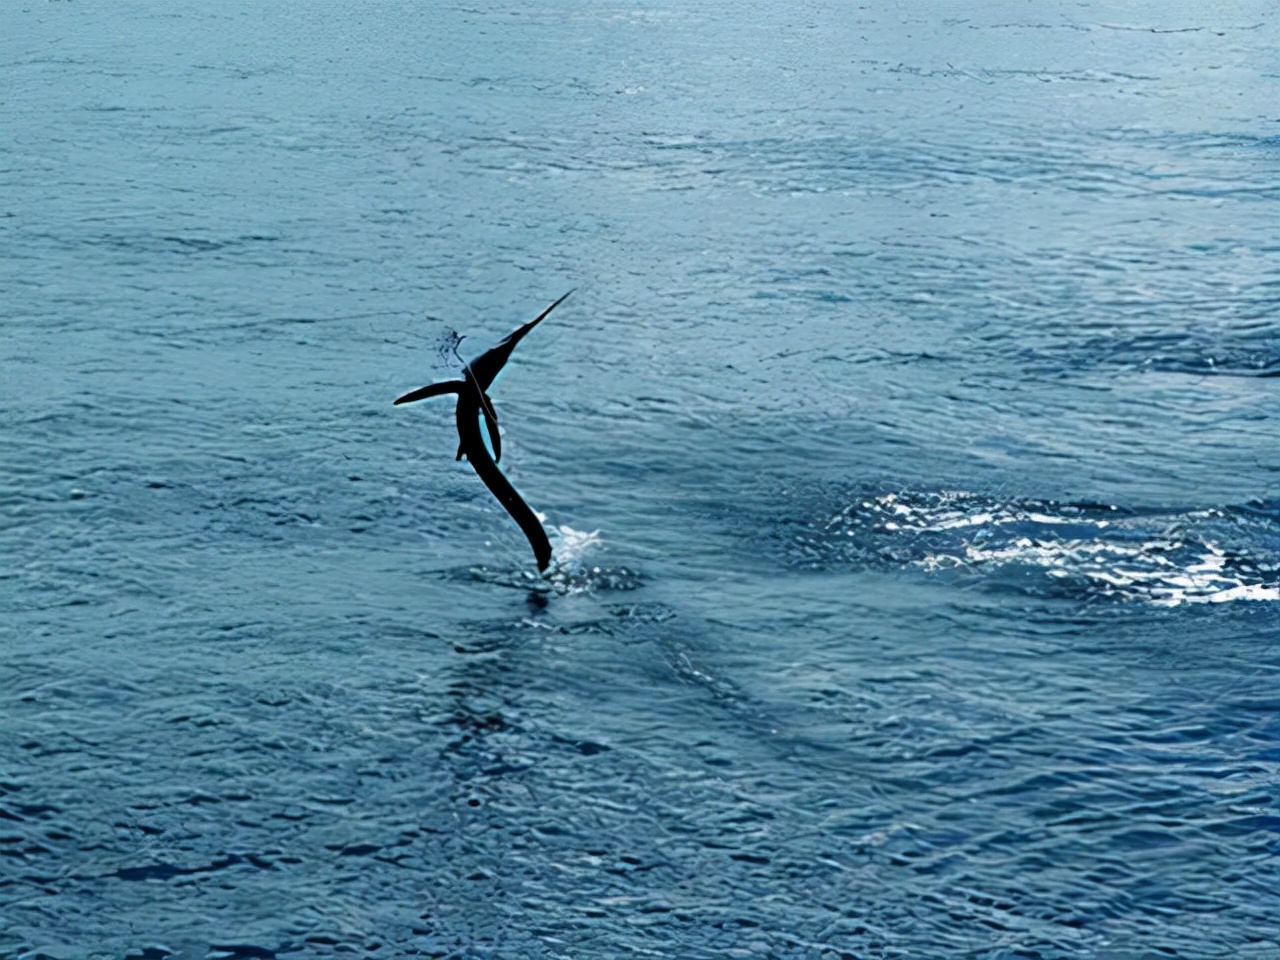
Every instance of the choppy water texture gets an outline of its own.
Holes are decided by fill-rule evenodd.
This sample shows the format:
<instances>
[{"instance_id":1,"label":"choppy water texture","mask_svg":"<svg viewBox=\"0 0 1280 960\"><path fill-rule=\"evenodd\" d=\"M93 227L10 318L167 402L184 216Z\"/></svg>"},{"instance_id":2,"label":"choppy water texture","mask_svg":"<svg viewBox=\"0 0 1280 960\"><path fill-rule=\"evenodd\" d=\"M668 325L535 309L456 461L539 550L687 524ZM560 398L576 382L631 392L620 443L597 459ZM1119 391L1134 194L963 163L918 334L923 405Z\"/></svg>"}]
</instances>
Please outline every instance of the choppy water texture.
<instances>
[{"instance_id":1,"label":"choppy water texture","mask_svg":"<svg viewBox=\"0 0 1280 960\"><path fill-rule=\"evenodd\" d=\"M607 957L1276 959L1280 953L1280 89L1274 4L876 4L816 3L150 4L16 0L2 4L3 648L0 669L0 957L13 958ZM450 336L472 357L573 286L578 292L523 343L496 390L507 473L558 534L561 568L543 584L519 532L462 462L447 400L393 409L392 397L456 370Z\"/></svg>"}]
</instances>

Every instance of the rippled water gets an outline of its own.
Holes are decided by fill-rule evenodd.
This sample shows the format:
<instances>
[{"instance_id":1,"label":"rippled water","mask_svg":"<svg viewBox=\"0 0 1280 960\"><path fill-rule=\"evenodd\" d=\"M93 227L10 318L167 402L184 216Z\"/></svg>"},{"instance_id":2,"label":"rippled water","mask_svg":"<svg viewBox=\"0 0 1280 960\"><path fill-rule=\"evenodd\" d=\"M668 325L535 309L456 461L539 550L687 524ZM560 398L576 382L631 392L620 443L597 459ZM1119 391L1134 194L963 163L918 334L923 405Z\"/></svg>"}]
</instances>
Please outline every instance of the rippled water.
<instances>
[{"instance_id":1,"label":"rippled water","mask_svg":"<svg viewBox=\"0 0 1280 960\"><path fill-rule=\"evenodd\" d=\"M17 958L592 957L1274 958L1280 955L1280 290L1277 15L1272 5L474 4L113 4L16 0L1 7L3 336L3 656L0 662L0 955ZM506 471L555 533L560 566L541 581L520 533L455 453L452 407L444 399L393 409L398 393L450 375L449 335L472 357L573 286L578 291L521 345L498 388Z\"/></svg>"}]
</instances>

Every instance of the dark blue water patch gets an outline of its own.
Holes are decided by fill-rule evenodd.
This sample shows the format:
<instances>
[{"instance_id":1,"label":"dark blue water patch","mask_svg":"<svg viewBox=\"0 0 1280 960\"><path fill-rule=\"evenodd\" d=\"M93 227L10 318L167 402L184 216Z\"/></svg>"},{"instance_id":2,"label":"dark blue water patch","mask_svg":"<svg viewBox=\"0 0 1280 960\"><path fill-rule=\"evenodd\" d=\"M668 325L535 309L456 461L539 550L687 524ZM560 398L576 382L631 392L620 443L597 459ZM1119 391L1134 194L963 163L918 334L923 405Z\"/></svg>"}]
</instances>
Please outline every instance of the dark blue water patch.
<instances>
[{"instance_id":1,"label":"dark blue water patch","mask_svg":"<svg viewBox=\"0 0 1280 960\"><path fill-rule=\"evenodd\" d=\"M124 960L166 960L173 956L172 952L169 948L160 946L146 946L136 951L131 950L125 956Z\"/></svg>"},{"instance_id":2,"label":"dark blue water patch","mask_svg":"<svg viewBox=\"0 0 1280 960\"><path fill-rule=\"evenodd\" d=\"M206 960L276 960L278 955L277 951L251 944L215 944L210 945Z\"/></svg>"},{"instance_id":3,"label":"dark blue water patch","mask_svg":"<svg viewBox=\"0 0 1280 960\"><path fill-rule=\"evenodd\" d=\"M1186 374L1195 376L1280 377L1280 322L1268 312L1255 317L1239 316L1230 324L1198 325L1179 331L1150 329L1131 333L1120 329L1092 332L1086 327L1079 327L1062 341L1022 347L1016 354L1017 361L1029 372L1046 372L1058 376L1077 375L1084 370L1109 368Z\"/></svg>"},{"instance_id":4,"label":"dark blue water patch","mask_svg":"<svg viewBox=\"0 0 1280 960\"><path fill-rule=\"evenodd\" d=\"M243 863L266 862L260 858L253 858L231 855L208 864L188 867L183 867L170 863L160 862L138 866L120 868L113 873L116 878L128 881L167 881L176 877L189 876L223 870Z\"/></svg>"}]
</instances>

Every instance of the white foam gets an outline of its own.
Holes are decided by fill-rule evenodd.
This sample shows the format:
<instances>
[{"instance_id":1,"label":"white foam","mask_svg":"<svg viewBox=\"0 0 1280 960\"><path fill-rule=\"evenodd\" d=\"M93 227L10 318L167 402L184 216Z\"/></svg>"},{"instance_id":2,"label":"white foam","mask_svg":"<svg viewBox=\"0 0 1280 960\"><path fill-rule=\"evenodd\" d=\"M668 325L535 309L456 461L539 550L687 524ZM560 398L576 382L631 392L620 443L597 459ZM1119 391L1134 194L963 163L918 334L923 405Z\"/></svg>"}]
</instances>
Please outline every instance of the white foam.
<instances>
[{"instance_id":1,"label":"white foam","mask_svg":"<svg viewBox=\"0 0 1280 960\"><path fill-rule=\"evenodd\" d=\"M1125 538L1127 524L1121 520L1048 512L1045 504L984 503L969 494L948 492L928 501L913 503L893 493L861 505L881 514L877 527L886 533L937 534L973 529L972 539L930 551L914 564L930 571L961 568L996 568L1015 565L1038 567L1053 579L1083 578L1104 594L1147 601L1164 606L1235 601L1280 601L1280 583L1253 582L1231 566L1229 553L1215 542L1199 537L1178 538L1162 531L1160 537ZM1003 540L992 532L1015 522L1042 528L1044 536L1025 535ZM1062 537L1055 528L1070 526L1077 537ZM848 518L847 510L833 519L827 527ZM1204 511L1206 517L1220 515L1220 511Z\"/></svg>"},{"instance_id":2,"label":"white foam","mask_svg":"<svg viewBox=\"0 0 1280 960\"><path fill-rule=\"evenodd\" d=\"M1060 579L1075 576L1084 578L1108 594L1145 600L1163 606L1176 606L1183 603L1219 603L1239 600L1280 602L1280 584L1247 583L1226 569L1226 553L1211 542L1200 544L1201 554L1181 567L1164 554L1170 547L1167 541L1149 541L1139 544L1121 544L1079 540L1039 541L1022 538L993 549L966 543L963 555L930 554L916 563L929 571L960 567L999 567L1017 564L1041 567L1048 576Z\"/></svg>"}]
</instances>

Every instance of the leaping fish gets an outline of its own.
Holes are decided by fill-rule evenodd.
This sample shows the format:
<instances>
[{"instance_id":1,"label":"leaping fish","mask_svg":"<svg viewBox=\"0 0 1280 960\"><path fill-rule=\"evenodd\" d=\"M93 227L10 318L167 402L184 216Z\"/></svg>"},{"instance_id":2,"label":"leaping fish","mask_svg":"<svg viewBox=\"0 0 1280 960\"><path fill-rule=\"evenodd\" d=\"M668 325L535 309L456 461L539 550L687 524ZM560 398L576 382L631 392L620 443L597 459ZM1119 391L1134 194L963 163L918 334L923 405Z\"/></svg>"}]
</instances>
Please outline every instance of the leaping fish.
<instances>
[{"instance_id":1,"label":"leaping fish","mask_svg":"<svg viewBox=\"0 0 1280 960\"><path fill-rule=\"evenodd\" d=\"M547 535L536 515L498 468L497 461L502 457L497 413L487 392L521 340L574 291L570 290L544 310L538 317L514 331L495 346L472 361L463 363L463 379L446 381L428 385L404 394L393 402L398 405L445 394L457 394L456 421L459 438L458 459L465 457L488 488L522 529L533 550L539 571L545 571L550 563L552 552ZM479 429L483 418L493 451L491 456Z\"/></svg>"}]
</instances>

